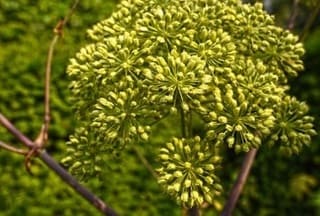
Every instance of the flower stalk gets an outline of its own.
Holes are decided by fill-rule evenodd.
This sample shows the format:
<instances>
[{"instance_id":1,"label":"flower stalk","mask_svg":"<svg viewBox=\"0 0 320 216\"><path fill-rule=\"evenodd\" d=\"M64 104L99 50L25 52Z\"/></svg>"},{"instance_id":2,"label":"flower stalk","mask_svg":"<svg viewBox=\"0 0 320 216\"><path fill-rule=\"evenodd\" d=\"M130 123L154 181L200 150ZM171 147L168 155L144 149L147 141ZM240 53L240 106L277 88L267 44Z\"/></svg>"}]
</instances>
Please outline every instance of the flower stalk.
<instances>
[{"instance_id":1,"label":"flower stalk","mask_svg":"<svg viewBox=\"0 0 320 216\"><path fill-rule=\"evenodd\" d=\"M234 209L239 198L245 183L246 182L251 169L257 152L257 149L251 149L248 153L247 152L243 161L241 169L239 173L236 181L233 186L228 199L220 216L231 216Z\"/></svg>"}]
</instances>

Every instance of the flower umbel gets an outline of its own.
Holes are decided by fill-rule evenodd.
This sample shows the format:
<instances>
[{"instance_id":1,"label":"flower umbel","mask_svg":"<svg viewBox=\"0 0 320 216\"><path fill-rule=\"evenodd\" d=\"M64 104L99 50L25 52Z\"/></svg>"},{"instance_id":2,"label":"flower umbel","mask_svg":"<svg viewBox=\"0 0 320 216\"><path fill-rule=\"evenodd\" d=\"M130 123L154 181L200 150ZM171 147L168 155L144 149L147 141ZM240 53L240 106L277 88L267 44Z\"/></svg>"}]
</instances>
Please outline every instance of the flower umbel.
<instances>
[{"instance_id":1,"label":"flower umbel","mask_svg":"<svg viewBox=\"0 0 320 216\"><path fill-rule=\"evenodd\" d=\"M205 73L204 69L205 65L205 62L195 55L191 55L186 52L180 52L173 50L164 57L148 57L147 60L150 65L150 69L152 76L145 81L148 83L150 93L152 93L151 99L154 103L161 104L165 103L168 106L175 106L180 102L184 104L187 110L197 98L200 95L208 94L209 88L208 84L211 82L211 75Z\"/></svg>"},{"instance_id":2,"label":"flower umbel","mask_svg":"<svg viewBox=\"0 0 320 216\"><path fill-rule=\"evenodd\" d=\"M236 89L229 84L224 88L226 88L224 93L222 93L219 88L214 91L216 102L212 104L212 109L205 115L205 119L207 122L207 134L206 139L213 140L216 145L226 143L230 148L234 147L238 151L248 151L252 148L257 148L261 144L263 136L268 135L273 127L274 125L274 118L272 109L259 106L255 98L247 96L241 88Z\"/></svg>"},{"instance_id":3,"label":"flower umbel","mask_svg":"<svg viewBox=\"0 0 320 216\"><path fill-rule=\"evenodd\" d=\"M301 57L304 53L303 46L293 34L275 25L273 17L264 11L262 4L244 4L239 0L123 0L111 17L96 24L88 33L92 42L83 48L71 59L67 72L71 80L70 86L79 127L70 138L68 154L65 160L70 165L72 173L86 177L104 172L109 154L125 149L128 145L142 144L146 142L155 148L159 141L150 131L161 122L171 122L160 128L164 134L180 138L173 138L160 152L159 184L181 204L188 207L200 206L204 201L211 203L221 190L215 171L220 159L215 153L223 144L238 151L247 151L259 147L264 143L278 144L290 153L298 151L310 142L311 136L315 134L312 122L314 118L307 116L307 106L288 95L288 78L296 76L303 68ZM161 137L160 143L164 142L168 137ZM199 132L203 135L203 139L195 135Z\"/></svg>"},{"instance_id":4,"label":"flower umbel","mask_svg":"<svg viewBox=\"0 0 320 216\"><path fill-rule=\"evenodd\" d=\"M304 102L300 102L294 97L286 96L280 106L275 105L275 111L276 123L272 134L268 140L268 143L272 145L279 145L280 149L284 151L289 154L295 153L299 153L303 146L309 144L311 140L311 136L313 136L317 134L314 129L313 122L314 118L305 114L308 112L308 106Z\"/></svg>"},{"instance_id":5,"label":"flower umbel","mask_svg":"<svg viewBox=\"0 0 320 216\"><path fill-rule=\"evenodd\" d=\"M157 114L156 112L151 112L146 109L148 102L145 96L140 93L138 89L133 89L129 88L122 91L110 91L103 97L99 98L92 111L89 115L91 119L90 127L99 133L97 133L97 139L104 140L113 148L123 148L126 144L131 143L139 138L143 140L148 140L150 130L150 126L142 124L142 122L146 123L148 118L150 123Z\"/></svg>"},{"instance_id":6,"label":"flower umbel","mask_svg":"<svg viewBox=\"0 0 320 216\"><path fill-rule=\"evenodd\" d=\"M159 178L158 182L163 185L166 191L174 197L176 197L178 202L187 207L200 206L204 201L211 203L214 197L220 194L222 190L219 180L215 173L217 167L219 167L220 157L214 155L206 146L206 144L201 141L200 137L197 136L191 139L183 139L173 138L172 141L167 143L165 147L161 148L159 157L161 162L162 167L157 170L159 173Z\"/></svg>"}]
</instances>

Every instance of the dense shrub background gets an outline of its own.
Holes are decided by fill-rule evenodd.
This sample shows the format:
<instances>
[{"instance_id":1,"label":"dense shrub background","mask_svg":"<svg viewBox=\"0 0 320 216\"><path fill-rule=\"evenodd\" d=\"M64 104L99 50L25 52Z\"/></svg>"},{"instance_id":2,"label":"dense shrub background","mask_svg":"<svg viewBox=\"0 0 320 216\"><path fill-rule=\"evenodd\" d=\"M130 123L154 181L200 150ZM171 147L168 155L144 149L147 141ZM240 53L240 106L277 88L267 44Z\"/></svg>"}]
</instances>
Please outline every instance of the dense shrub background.
<instances>
[{"instance_id":1,"label":"dense shrub background","mask_svg":"<svg viewBox=\"0 0 320 216\"><path fill-rule=\"evenodd\" d=\"M59 19L66 13L71 1L62 1L0 0L0 111L10 118L18 128L30 137L35 138L41 125L43 110L43 88L45 64L48 47L53 34L52 30ZM320 140L318 135L311 145L298 155L290 157L279 154L277 150L264 147L260 149L250 177L235 213L237 215L320 215ZM0 149L0 216L41 215L99 215L97 211L78 196L40 162L36 161L32 165L33 177L27 174L23 166L23 158ZM109 15L116 4L116 0L81 0L80 4L65 31L64 37L59 41L53 62L52 93L52 120L48 150L59 161L64 155L65 143L74 126L69 100L68 82L65 71L69 59L86 41L85 30ZM103 177L100 183L96 178L86 183L95 193L103 198L122 215L181 215L179 208L163 194L153 177L144 167L132 149L127 149L120 158L111 160L108 175ZM306 69L298 78L292 81L292 91L296 96L310 104L312 114L317 118L315 122L318 132L320 127L319 123L320 91L319 59L320 53L320 28L315 24L305 43L307 53L305 57ZM243 156L229 152L221 171L226 196L235 178ZM278 1L272 12L276 14L279 24L283 24L288 17L291 6L289 0ZM152 145L140 146L140 150L151 163L155 163ZM310 11L309 7L303 7L295 32L299 33ZM1 127L0 126L0 140L20 145ZM216 210L207 208L207 215L215 215ZM157 133L159 144L166 134ZM215 203L216 209L223 204L223 199ZM166 122L164 126L170 126L171 122Z\"/></svg>"}]
</instances>

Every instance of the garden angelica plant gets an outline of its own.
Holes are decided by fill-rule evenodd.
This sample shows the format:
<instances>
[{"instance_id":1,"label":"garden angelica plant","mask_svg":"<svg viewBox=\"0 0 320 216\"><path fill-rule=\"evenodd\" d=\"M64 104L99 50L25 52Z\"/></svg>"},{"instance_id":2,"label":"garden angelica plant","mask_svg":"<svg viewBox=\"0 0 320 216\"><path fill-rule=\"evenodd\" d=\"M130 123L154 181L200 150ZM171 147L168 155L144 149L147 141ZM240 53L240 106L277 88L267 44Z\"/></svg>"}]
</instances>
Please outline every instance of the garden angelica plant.
<instances>
[{"instance_id":1,"label":"garden angelica plant","mask_svg":"<svg viewBox=\"0 0 320 216\"><path fill-rule=\"evenodd\" d=\"M316 134L312 124L313 118L307 115L308 106L288 94L288 78L295 77L303 70L302 56L304 52L303 46L293 34L275 25L274 18L263 11L262 4L244 4L239 0L196 0L192 1L174 0L127 0L121 2L111 17L98 23L87 31L92 42L80 50L71 60L67 72L71 80L70 85L79 126L68 142L68 156L62 161L70 166L71 172L85 179L104 171L110 154L120 151L127 146L138 145L142 142L153 143L153 135L160 130L171 130L177 126L181 128L180 133L173 137L167 137L163 147L153 149L159 152L157 175L162 188L183 206L190 208L201 206L204 202L211 203L222 191L217 170L223 158L219 155L223 146L231 147L237 152L246 152L264 145L275 146L288 154L298 153L304 145L308 145L312 135ZM156 126L169 118L180 120L166 128ZM197 133L193 128L195 121L201 126L201 132Z\"/></svg>"}]
</instances>

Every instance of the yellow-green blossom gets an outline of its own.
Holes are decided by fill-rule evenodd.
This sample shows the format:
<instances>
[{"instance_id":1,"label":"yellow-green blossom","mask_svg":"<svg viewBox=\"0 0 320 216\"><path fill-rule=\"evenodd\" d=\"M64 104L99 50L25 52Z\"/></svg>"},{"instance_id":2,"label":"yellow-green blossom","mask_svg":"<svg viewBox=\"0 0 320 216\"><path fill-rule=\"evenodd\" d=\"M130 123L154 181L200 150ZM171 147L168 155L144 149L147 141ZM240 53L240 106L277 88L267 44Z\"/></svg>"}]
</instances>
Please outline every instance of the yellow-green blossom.
<instances>
[{"instance_id":1,"label":"yellow-green blossom","mask_svg":"<svg viewBox=\"0 0 320 216\"><path fill-rule=\"evenodd\" d=\"M167 192L176 198L178 202L187 207L199 206L204 202L212 203L215 196L220 195L222 188L216 175L216 170L219 166L221 158L211 153L204 142L198 136L191 139L183 139L173 138L171 142L167 143L165 147L161 148L159 157L162 166L157 170L159 174L159 178L158 182L162 185Z\"/></svg>"}]
</instances>

